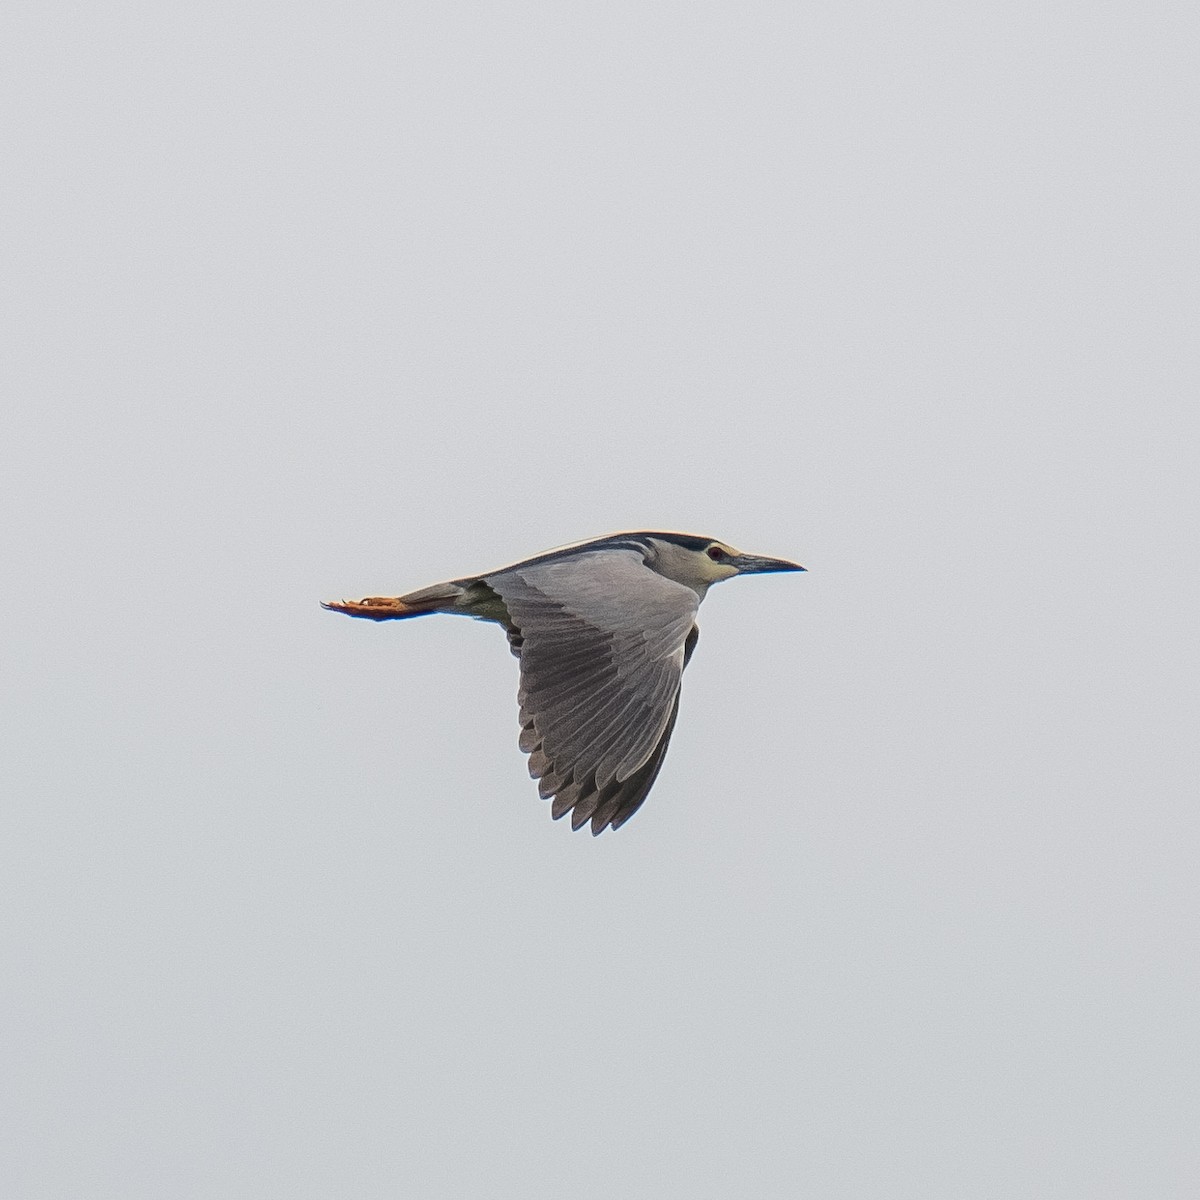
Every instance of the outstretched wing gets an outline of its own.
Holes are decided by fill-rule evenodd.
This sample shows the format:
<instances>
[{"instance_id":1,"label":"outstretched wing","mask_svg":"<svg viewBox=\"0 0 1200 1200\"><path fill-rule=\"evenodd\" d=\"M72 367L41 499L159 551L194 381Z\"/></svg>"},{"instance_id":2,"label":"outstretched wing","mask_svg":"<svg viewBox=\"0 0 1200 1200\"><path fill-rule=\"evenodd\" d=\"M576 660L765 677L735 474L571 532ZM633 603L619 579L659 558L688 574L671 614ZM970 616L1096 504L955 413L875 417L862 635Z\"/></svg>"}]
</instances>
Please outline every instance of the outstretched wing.
<instances>
[{"instance_id":1,"label":"outstretched wing","mask_svg":"<svg viewBox=\"0 0 1200 1200\"><path fill-rule=\"evenodd\" d=\"M510 620L510 641L522 664L519 698L522 731L520 741L543 798L554 797L552 813L556 819L571 810L575 830L591 819L593 834L622 825L643 802L661 766L676 716L682 672L696 639L695 622L699 601L695 592L648 569L639 553L628 549L603 549L503 571L483 580L503 599Z\"/></svg>"}]
</instances>

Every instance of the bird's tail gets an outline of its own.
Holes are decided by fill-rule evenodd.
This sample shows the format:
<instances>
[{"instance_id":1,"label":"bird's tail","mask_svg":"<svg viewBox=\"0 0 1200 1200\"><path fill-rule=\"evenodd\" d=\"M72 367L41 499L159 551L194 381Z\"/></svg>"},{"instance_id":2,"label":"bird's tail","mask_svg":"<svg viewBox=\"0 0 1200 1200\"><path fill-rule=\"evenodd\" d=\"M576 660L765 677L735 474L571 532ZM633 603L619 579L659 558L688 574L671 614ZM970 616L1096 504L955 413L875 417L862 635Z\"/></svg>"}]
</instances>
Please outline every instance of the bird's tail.
<instances>
[{"instance_id":1,"label":"bird's tail","mask_svg":"<svg viewBox=\"0 0 1200 1200\"><path fill-rule=\"evenodd\" d=\"M322 608L348 615L377 621L407 618L439 612L452 611L456 609L465 589L455 584L446 583L433 586L398 597L366 597L357 601L322 602Z\"/></svg>"}]
</instances>

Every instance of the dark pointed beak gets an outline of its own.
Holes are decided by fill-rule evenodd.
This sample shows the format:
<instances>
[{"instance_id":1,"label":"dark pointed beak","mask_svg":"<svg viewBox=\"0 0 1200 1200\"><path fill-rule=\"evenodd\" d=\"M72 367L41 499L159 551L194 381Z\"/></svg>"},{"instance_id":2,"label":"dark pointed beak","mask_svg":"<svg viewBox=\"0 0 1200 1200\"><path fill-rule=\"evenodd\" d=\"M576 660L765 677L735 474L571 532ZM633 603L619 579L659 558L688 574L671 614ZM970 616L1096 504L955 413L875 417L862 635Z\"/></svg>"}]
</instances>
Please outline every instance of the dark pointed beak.
<instances>
[{"instance_id":1,"label":"dark pointed beak","mask_svg":"<svg viewBox=\"0 0 1200 1200\"><path fill-rule=\"evenodd\" d=\"M798 564L786 560L747 555L740 555L731 560L739 574L785 572L804 572L806 568Z\"/></svg>"}]
</instances>

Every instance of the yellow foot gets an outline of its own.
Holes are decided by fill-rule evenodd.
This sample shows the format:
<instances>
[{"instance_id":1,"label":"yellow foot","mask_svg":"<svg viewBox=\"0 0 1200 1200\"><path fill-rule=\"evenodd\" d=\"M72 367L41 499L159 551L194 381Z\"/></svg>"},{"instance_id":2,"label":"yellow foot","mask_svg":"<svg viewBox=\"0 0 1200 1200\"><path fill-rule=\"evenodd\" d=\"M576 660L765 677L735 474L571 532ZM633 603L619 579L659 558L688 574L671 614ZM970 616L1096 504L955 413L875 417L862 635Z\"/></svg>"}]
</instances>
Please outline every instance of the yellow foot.
<instances>
[{"instance_id":1,"label":"yellow foot","mask_svg":"<svg viewBox=\"0 0 1200 1200\"><path fill-rule=\"evenodd\" d=\"M322 602L322 607L328 610L339 612L355 617L360 617L377 620L382 620L398 618L413 614L413 608L394 597L367 597L358 601Z\"/></svg>"}]
</instances>

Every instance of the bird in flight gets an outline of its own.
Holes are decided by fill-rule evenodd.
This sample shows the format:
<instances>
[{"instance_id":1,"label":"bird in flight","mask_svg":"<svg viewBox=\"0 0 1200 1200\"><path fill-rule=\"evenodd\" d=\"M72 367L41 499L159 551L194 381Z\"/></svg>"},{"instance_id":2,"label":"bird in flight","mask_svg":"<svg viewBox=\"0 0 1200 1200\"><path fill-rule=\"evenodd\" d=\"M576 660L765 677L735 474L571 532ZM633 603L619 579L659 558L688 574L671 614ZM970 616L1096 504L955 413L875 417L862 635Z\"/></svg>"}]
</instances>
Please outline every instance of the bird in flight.
<instances>
[{"instance_id":1,"label":"bird in flight","mask_svg":"<svg viewBox=\"0 0 1200 1200\"><path fill-rule=\"evenodd\" d=\"M456 579L399 596L324 603L325 609L380 622L437 613L461 614L502 625L519 664L520 746L543 799L552 799L552 817L557 820L570 812L573 830L590 821L593 835L622 826L642 805L662 765L678 712L681 677L698 641L697 611L711 584L739 575L806 570L790 561L744 554L712 538L669 532L618 533L543 553L487 574Z\"/></svg>"}]
</instances>

